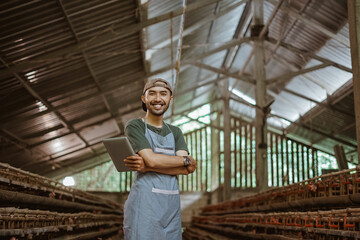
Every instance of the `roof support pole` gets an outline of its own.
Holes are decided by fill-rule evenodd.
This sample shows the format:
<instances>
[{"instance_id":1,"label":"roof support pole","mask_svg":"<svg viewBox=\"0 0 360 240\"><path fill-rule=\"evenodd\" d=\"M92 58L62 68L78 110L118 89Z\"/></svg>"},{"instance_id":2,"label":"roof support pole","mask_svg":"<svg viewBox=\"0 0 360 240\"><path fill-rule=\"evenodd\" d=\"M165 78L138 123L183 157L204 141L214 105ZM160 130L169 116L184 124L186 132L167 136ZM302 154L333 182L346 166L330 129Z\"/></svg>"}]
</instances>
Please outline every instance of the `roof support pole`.
<instances>
[{"instance_id":1,"label":"roof support pole","mask_svg":"<svg viewBox=\"0 0 360 240\"><path fill-rule=\"evenodd\" d=\"M349 29L351 50L352 68L353 74L354 106L355 110L356 128L357 144L358 160L360 160L360 101L360 55L359 51L360 45L360 2L358 1L348 0L348 13Z\"/></svg>"},{"instance_id":2,"label":"roof support pole","mask_svg":"<svg viewBox=\"0 0 360 240\"><path fill-rule=\"evenodd\" d=\"M223 116L224 138L224 189L223 187L224 200L226 201L231 199L231 121L230 108L229 104L230 102L229 98L230 96L230 92L228 91L229 87L229 78L222 82L224 83L223 88L223 93L224 97L223 104Z\"/></svg>"},{"instance_id":3,"label":"roof support pole","mask_svg":"<svg viewBox=\"0 0 360 240\"><path fill-rule=\"evenodd\" d=\"M219 107L217 102L216 102L212 104L211 105L211 111L217 111L215 119L211 118L211 124L217 126L216 128L211 128L211 191L213 192L217 192L217 195L211 198L211 204L214 204L222 201L222 196L221 191L215 191L219 189L220 183L220 141L219 143L220 135L220 130L218 129L219 126L220 128L220 114Z\"/></svg>"},{"instance_id":4,"label":"roof support pole","mask_svg":"<svg viewBox=\"0 0 360 240\"><path fill-rule=\"evenodd\" d=\"M267 161L267 148L266 141L267 135L266 116L264 111L266 104L266 83L265 60L265 56L264 41L263 37L258 37L254 42L254 77L256 81L255 94L256 104L260 107L256 109L255 127L256 129L255 137L256 139L256 185L260 191L265 190L268 186ZM251 36L260 36L261 29L264 27L263 22L264 22L263 15L263 0L252 0L253 8L253 24L251 31Z\"/></svg>"}]
</instances>

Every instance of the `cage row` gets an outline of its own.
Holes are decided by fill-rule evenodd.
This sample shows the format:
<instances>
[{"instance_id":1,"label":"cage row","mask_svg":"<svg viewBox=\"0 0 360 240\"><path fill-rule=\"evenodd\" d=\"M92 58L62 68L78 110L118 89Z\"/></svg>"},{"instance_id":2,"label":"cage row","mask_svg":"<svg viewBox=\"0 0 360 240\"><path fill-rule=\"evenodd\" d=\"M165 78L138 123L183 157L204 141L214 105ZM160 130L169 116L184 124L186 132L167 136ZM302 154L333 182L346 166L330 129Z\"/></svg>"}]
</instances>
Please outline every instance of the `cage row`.
<instances>
[{"instance_id":1,"label":"cage row","mask_svg":"<svg viewBox=\"0 0 360 240\"><path fill-rule=\"evenodd\" d=\"M234 209L239 209L248 207L272 205L273 206L280 203L287 203L288 207L294 202L298 203L299 205L308 203L305 200L314 199L315 204L319 198L323 203L325 198L333 197L354 196L360 196L360 168L356 168L323 175L318 177L313 178L297 183L282 187L273 188L258 194L229 201L224 202L217 204L208 206L203 208L203 213L208 213L222 211L234 211ZM265 208L259 208L259 210L265 210Z\"/></svg>"}]
</instances>

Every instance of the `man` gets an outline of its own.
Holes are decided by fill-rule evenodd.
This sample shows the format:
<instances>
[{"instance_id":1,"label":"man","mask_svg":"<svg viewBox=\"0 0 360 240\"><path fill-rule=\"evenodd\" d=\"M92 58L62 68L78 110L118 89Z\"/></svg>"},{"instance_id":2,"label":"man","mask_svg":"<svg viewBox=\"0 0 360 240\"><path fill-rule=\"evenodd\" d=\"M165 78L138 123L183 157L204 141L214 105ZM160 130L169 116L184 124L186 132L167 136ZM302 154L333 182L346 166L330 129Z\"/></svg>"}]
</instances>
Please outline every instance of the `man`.
<instances>
[{"instance_id":1,"label":"man","mask_svg":"<svg viewBox=\"0 0 360 240\"><path fill-rule=\"evenodd\" d=\"M124 206L124 222L123 227L125 240L142 240L146 239L153 240L182 240L180 201L178 182L177 175L186 175L195 171L196 167L196 161L190 156L188 156L188 150L181 130L177 127L167 124L163 120L163 115L168 108L173 99L171 85L164 79L158 78L150 80L146 83L141 97L144 111L146 112L145 118L134 119L128 122L125 127L125 133L128 137L137 155L128 157L124 160L127 166L135 171L135 178L131 188L129 196Z\"/></svg>"}]
</instances>

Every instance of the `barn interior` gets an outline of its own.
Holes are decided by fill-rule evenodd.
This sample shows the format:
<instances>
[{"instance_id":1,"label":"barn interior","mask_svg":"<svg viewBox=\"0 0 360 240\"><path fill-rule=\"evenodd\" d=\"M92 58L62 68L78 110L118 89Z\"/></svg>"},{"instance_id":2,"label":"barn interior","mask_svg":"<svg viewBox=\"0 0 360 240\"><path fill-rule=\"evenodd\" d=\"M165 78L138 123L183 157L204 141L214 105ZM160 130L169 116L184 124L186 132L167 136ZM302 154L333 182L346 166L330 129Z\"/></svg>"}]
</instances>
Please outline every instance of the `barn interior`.
<instances>
[{"instance_id":1,"label":"barn interior","mask_svg":"<svg viewBox=\"0 0 360 240\"><path fill-rule=\"evenodd\" d=\"M124 125L131 119L144 117L141 97L146 80L158 77L167 79L173 87L174 100L164 116L165 121L182 129L191 156L197 160L198 168L193 174L178 176L181 201L183 239L360 239L360 154L360 78L359 74L360 18L360 2L352 0L93 0L35 0L29 1L14 0L0 2L0 189L0 239L123 239L123 205L128 196L134 176L133 172L117 172L102 142L104 138L124 136Z\"/></svg>"}]
</instances>

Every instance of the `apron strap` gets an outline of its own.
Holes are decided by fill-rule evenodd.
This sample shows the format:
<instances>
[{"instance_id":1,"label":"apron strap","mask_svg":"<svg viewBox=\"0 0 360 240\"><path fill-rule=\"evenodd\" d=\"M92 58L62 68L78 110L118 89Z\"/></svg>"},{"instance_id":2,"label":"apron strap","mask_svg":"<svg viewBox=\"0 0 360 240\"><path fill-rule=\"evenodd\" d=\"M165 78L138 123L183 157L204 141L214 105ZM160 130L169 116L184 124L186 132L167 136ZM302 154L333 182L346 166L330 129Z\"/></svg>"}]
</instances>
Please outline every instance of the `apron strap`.
<instances>
[{"instance_id":1,"label":"apron strap","mask_svg":"<svg viewBox=\"0 0 360 240\"><path fill-rule=\"evenodd\" d=\"M146 132L148 134L150 139L152 143L151 145L154 146L154 140L152 138L151 133L150 135L149 130L147 126L146 119L144 116L145 130L145 134L146 136ZM172 134L174 140L174 144L175 143L175 137L171 129L166 122L163 121L163 125L164 125L168 128L170 132L169 134ZM175 145L174 145L173 150L175 154Z\"/></svg>"}]
</instances>

